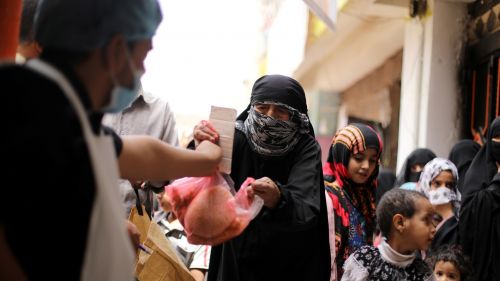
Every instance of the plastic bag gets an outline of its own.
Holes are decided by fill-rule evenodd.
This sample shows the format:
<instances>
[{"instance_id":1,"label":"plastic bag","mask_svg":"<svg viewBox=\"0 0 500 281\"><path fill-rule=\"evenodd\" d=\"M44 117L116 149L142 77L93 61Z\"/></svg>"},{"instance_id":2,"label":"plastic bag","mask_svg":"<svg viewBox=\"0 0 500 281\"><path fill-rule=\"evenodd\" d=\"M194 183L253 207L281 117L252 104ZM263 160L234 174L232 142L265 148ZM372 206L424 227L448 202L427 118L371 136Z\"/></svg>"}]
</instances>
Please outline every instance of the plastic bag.
<instances>
[{"instance_id":1,"label":"plastic bag","mask_svg":"<svg viewBox=\"0 0 500 281\"><path fill-rule=\"evenodd\" d=\"M214 245L219 244L232 238L239 235L259 212L263 205L263 200L259 197L254 195L253 200L247 196L247 187L255 180L249 177L242 185L236 195L233 187L228 184L221 174L217 173L209 177L190 177L177 180L165 188L168 199L173 211L183 226L189 243L193 244Z\"/></svg>"}]
</instances>

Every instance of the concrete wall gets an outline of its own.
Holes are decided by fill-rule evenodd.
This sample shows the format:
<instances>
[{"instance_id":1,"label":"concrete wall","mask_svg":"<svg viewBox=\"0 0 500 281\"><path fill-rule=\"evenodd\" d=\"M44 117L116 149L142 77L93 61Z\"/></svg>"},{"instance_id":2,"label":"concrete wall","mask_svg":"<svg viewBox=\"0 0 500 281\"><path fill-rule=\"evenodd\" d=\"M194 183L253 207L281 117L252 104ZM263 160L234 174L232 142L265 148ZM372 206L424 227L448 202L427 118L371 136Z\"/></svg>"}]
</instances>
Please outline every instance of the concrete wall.
<instances>
[{"instance_id":1,"label":"concrete wall","mask_svg":"<svg viewBox=\"0 0 500 281\"><path fill-rule=\"evenodd\" d=\"M411 19L406 24L403 60L401 103L398 158L398 171L407 155L417 147L428 147L441 157L446 157L455 142L459 133L460 120L458 120L458 71L465 35L465 25L467 16L465 3L438 0L429 2L429 16L419 19Z\"/></svg>"}]
</instances>

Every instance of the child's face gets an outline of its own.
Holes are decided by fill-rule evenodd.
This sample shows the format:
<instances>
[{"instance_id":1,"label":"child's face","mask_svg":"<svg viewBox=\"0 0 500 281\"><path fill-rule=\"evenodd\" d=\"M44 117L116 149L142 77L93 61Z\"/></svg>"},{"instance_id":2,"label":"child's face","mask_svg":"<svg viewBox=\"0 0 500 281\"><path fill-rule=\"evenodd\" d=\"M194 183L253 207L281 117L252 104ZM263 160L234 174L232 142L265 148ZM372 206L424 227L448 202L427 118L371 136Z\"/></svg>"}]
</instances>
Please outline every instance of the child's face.
<instances>
[{"instance_id":1,"label":"child's face","mask_svg":"<svg viewBox=\"0 0 500 281\"><path fill-rule=\"evenodd\" d=\"M405 240L410 243L409 247L412 251L419 250L426 250L429 246L433 239L436 231L435 222L434 223L435 212L433 207L430 203L426 198L418 198L415 203L416 207L416 212L411 218L407 218L408 222L408 227L404 230Z\"/></svg>"},{"instance_id":2,"label":"child's face","mask_svg":"<svg viewBox=\"0 0 500 281\"><path fill-rule=\"evenodd\" d=\"M354 182L358 184L363 184L367 182L367 181L374 171L378 163L377 150L373 148L369 148L363 152L356 154L352 154L349 160L348 168L348 172Z\"/></svg>"},{"instance_id":3,"label":"child's face","mask_svg":"<svg viewBox=\"0 0 500 281\"><path fill-rule=\"evenodd\" d=\"M438 261L435 265L434 271L434 275L435 275L437 281L460 281L460 273L457 269L454 264L448 261Z\"/></svg>"},{"instance_id":4,"label":"child's face","mask_svg":"<svg viewBox=\"0 0 500 281\"><path fill-rule=\"evenodd\" d=\"M451 189L453 189L455 185L455 180L452 173L449 171L442 171L431 181L430 186L432 190L438 189L440 187L445 187Z\"/></svg>"}]
</instances>

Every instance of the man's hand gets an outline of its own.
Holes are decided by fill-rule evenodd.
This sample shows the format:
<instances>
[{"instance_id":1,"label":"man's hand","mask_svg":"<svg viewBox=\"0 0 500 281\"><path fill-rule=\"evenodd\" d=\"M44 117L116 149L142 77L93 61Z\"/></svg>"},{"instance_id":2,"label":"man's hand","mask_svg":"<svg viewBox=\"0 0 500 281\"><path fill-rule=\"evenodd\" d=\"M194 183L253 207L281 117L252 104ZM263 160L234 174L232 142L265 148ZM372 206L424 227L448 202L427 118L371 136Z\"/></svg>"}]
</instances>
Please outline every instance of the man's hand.
<instances>
[{"instance_id":1,"label":"man's hand","mask_svg":"<svg viewBox=\"0 0 500 281\"><path fill-rule=\"evenodd\" d=\"M132 246L135 252L139 247L140 241L140 234L136 226L131 222L127 220L127 229L129 236L130 237Z\"/></svg>"},{"instance_id":2,"label":"man's hand","mask_svg":"<svg viewBox=\"0 0 500 281\"><path fill-rule=\"evenodd\" d=\"M263 177L254 181L249 187L248 192L249 197L253 197L253 195L257 195L261 197L264 202L264 206L265 206L271 209L275 208L279 201L281 197L281 193L278 187L274 181L267 177Z\"/></svg>"}]
</instances>

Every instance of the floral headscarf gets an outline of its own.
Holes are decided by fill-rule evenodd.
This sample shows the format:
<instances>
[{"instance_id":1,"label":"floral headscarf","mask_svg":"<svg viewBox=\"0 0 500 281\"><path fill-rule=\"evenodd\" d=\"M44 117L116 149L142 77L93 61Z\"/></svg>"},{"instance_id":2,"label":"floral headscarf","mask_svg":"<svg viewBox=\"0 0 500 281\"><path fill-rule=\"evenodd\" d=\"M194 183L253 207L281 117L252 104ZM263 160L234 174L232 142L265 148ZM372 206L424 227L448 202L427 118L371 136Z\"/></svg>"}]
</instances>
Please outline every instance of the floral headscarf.
<instances>
[{"instance_id":1,"label":"floral headscarf","mask_svg":"<svg viewBox=\"0 0 500 281\"><path fill-rule=\"evenodd\" d=\"M265 75L257 80L253 86L250 103L247 108L237 119L236 128L246 134L251 149L260 155L273 157L286 155L293 150L298 141L304 134L308 134L314 137L314 131L307 115L307 105L304 91L300 83L289 77L281 75ZM290 121L277 120L271 117L261 114L254 109L257 104L268 104L277 105L287 109L290 114Z\"/></svg>"},{"instance_id":2,"label":"floral headscarf","mask_svg":"<svg viewBox=\"0 0 500 281\"><path fill-rule=\"evenodd\" d=\"M365 151L369 148L374 148L377 152L377 164L383 148L381 139L374 129L364 124L355 123L347 126L337 132L332 141L327 162L323 167L323 171L325 178L325 187L328 195L332 200L335 214L334 218L335 230L336 263L338 272L336 277L341 278L342 272L342 267L345 260L360 246L372 243L372 238L375 228L375 192L377 185L377 178L379 167L378 163L374 171L365 184L360 185L353 182L348 172L348 167L351 154L357 154Z\"/></svg>"},{"instance_id":3,"label":"floral headscarf","mask_svg":"<svg viewBox=\"0 0 500 281\"><path fill-rule=\"evenodd\" d=\"M422 172L419 180L417 184L417 191L421 192L428 198L430 198L430 194L431 188L430 184L442 171L447 171L451 172L454 179L455 184L445 196L454 204L455 210L458 210L460 206L461 195L458 189L458 181L459 177L458 172L456 167L450 160L442 158L437 157L432 160L426 164Z\"/></svg>"}]
</instances>

